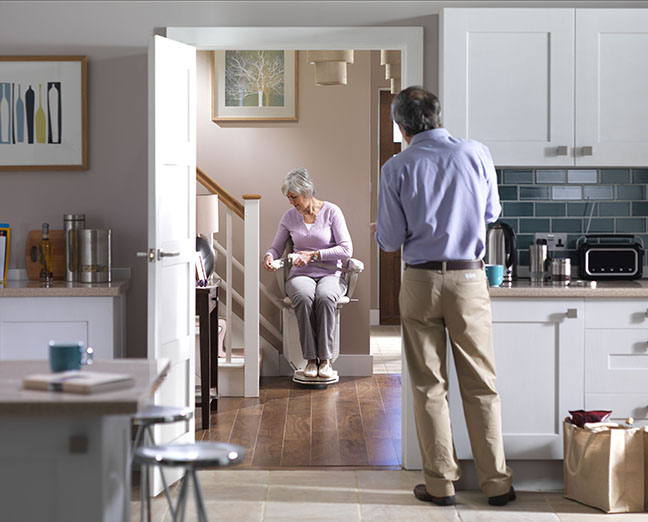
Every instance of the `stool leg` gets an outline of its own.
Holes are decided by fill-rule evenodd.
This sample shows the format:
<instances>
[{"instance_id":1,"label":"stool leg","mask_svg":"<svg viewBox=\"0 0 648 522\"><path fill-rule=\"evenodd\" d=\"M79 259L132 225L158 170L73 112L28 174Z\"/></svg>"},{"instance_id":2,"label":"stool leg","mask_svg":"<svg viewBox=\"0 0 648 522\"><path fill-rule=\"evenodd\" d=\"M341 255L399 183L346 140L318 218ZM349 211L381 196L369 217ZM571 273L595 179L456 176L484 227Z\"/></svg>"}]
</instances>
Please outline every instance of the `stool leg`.
<instances>
[{"instance_id":1,"label":"stool leg","mask_svg":"<svg viewBox=\"0 0 648 522\"><path fill-rule=\"evenodd\" d=\"M136 434L136 436L132 446L131 457L131 468L134 458L135 450L136 450L140 443L144 432L143 431L144 426L140 424L137 429Z\"/></svg>"},{"instance_id":2,"label":"stool leg","mask_svg":"<svg viewBox=\"0 0 648 522\"><path fill-rule=\"evenodd\" d=\"M163 467L158 466L157 468L160 474L163 485L164 491L167 501L172 517L174 516L174 507L164 473ZM148 434L149 442L151 445L155 446L152 428L149 424L146 429L145 436Z\"/></svg>"},{"instance_id":3,"label":"stool leg","mask_svg":"<svg viewBox=\"0 0 648 522\"><path fill-rule=\"evenodd\" d=\"M147 482L148 466L141 464L140 467L140 521L144 521L145 510L147 493ZM150 504L148 513L150 517L150 515Z\"/></svg>"},{"instance_id":4,"label":"stool leg","mask_svg":"<svg viewBox=\"0 0 648 522\"><path fill-rule=\"evenodd\" d=\"M196 470L193 467L191 470L191 475L193 479L195 490L197 508L198 522L208 522L206 511L202 494Z\"/></svg>"},{"instance_id":5,"label":"stool leg","mask_svg":"<svg viewBox=\"0 0 648 522\"><path fill-rule=\"evenodd\" d=\"M186 508L187 487L188 483L188 474L189 473L185 472L185 476L183 477L181 486L178 494L178 498L175 509L175 512L173 516L173 522L183 522Z\"/></svg>"}]
</instances>

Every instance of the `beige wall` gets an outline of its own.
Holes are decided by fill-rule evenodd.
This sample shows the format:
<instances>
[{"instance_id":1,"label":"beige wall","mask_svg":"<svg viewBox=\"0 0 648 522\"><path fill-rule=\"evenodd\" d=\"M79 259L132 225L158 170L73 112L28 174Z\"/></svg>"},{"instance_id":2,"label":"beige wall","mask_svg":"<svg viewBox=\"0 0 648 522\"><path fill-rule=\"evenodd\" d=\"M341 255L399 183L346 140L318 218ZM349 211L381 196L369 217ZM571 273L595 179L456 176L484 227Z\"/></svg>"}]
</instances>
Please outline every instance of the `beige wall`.
<instances>
[{"instance_id":1,"label":"beige wall","mask_svg":"<svg viewBox=\"0 0 648 522\"><path fill-rule=\"evenodd\" d=\"M370 51L356 51L354 64L348 66L348 84L344 86L316 86L314 82L314 66L306 63L306 52L299 53L299 120L295 122L212 122L210 92L211 69L210 52L199 52L198 69L200 90L198 101L198 144L197 165L239 200L244 193L261 193L261 248L264 253L274 238L279 220L290 205L279 189L287 171L299 166L306 167L315 183L318 198L336 203L343 211L353 240L354 256L370 265L370 236L369 232L370 204L370 178L373 162L372 131L371 56ZM349 304L342 315L341 353L369 353L369 314L370 274L368 270L361 275L354 296L360 301ZM275 275L262 270L261 281L272 290L278 292ZM220 233L220 242L224 244L224 234ZM225 229L223 218L220 231Z\"/></svg>"},{"instance_id":2,"label":"beige wall","mask_svg":"<svg viewBox=\"0 0 648 522\"><path fill-rule=\"evenodd\" d=\"M147 249L147 45L152 34L161 34L168 26L420 26L424 28L424 85L436 91L438 80L438 15L444 7L480 6L571 7L648 7L647 1L578 2L574 1L448 1L250 2L133 1L127 2L78 1L68 2L0 2L0 55L43 55L67 54L88 55L89 146L89 170L78 172L0 172L0 222L9 222L13 228L10 268L24 268L24 247L28 231L39 227L42 222L61 223L65 212L85 213L87 223L97 227L110 227L113 231L113 261L115 266L132 268L132 283L127 298L127 354L141 357L146 351L146 262L134 257L136 251ZM353 229L357 249L367 248L368 236L356 231L367 227L368 201L362 200L366 209L360 217L327 179L336 173L314 171L322 197L341 200ZM268 186L263 188L264 199L281 198L275 188L283 170L259 172L259 180L268 176ZM294 160L306 163L322 156L320 143L311 143L311 154L296 150ZM342 166L352 149L345 143L339 145L339 161ZM348 195L356 191L366 197L367 177L357 186L349 186ZM365 286L363 298L369 294Z\"/></svg>"}]
</instances>

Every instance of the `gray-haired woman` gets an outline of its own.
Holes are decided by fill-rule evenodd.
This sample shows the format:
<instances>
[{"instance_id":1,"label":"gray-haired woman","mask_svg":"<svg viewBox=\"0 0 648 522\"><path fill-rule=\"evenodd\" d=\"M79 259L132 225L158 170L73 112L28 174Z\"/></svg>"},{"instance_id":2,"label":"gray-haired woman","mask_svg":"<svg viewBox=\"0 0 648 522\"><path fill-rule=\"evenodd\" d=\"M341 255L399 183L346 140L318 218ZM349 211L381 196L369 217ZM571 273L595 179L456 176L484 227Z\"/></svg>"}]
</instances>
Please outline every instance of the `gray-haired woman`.
<instances>
[{"instance_id":1,"label":"gray-haired woman","mask_svg":"<svg viewBox=\"0 0 648 522\"><path fill-rule=\"evenodd\" d=\"M284 250L286 241L291 238L298 256L294 261L285 290L295 306L303 356L308 362L304 372L305 377L331 378L333 372L331 361L333 350L336 303L346 291L346 283L339 269L343 260L352 256L352 243L342 211L335 204L315 198L315 188L306 168L296 168L289 172L283 182L281 190L292 206L282 217L275 237L264 258L264 267L268 270L275 270L271 265L273 260L280 257ZM309 265L312 260L327 265L331 268Z\"/></svg>"}]
</instances>

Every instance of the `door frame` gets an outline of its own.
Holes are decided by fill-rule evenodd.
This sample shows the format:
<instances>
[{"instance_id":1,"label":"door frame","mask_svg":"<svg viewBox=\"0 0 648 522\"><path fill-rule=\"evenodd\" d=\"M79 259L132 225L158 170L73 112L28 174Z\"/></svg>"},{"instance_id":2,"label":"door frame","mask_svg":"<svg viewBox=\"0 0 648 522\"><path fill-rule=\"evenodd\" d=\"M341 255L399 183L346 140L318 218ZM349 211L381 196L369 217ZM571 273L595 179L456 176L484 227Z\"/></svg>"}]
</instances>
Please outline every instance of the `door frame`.
<instances>
[{"instance_id":1,"label":"door frame","mask_svg":"<svg viewBox=\"0 0 648 522\"><path fill-rule=\"evenodd\" d=\"M423 85L423 52L424 48L423 27L408 27L166 27L166 37L194 46L198 50L224 50L229 49L252 50L258 49L263 50L281 49L292 50L317 50L321 49L340 50L350 49L367 50L387 49L401 51L401 74L403 86ZM414 421L411 392L405 358L402 354L402 454L403 466L407 469L420 469L421 461Z\"/></svg>"}]
</instances>

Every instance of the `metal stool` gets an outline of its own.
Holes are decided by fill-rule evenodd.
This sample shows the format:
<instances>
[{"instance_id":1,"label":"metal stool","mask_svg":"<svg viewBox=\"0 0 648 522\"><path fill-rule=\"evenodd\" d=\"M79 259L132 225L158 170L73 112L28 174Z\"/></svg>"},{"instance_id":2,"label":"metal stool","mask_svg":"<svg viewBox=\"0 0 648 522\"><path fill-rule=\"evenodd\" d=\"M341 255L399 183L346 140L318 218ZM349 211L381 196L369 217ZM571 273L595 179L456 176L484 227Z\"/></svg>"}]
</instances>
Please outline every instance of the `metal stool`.
<instances>
[{"instance_id":1,"label":"metal stool","mask_svg":"<svg viewBox=\"0 0 648 522\"><path fill-rule=\"evenodd\" d=\"M138 447L149 445L155 445L152 426L156 424L167 423L172 423L182 421L189 421L193 416L193 409L188 407L183 408L177 407L152 405L148 405L132 417L131 421L134 426L137 426L137 430L131 453L131 464L133 463L135 454ZM140 485L140 497L142 504L142 516L141 520L144 521L143 514L143 507L146 502L148 509L148 521L150 522L151 511L150 506L150 497L147 485L148 481L146 476L147 470L141 470L142 477ZM165 478L161 469L160 474L164 488L164 492L172 514L173 516L173 505Z\"/></svg>"},{"instance_id":2,"label":"metal stool","mask_svg":"<svg viewBox=\"0 0 648 522\"><path fill-rule=\"evenodd\" d=\"M175 508L170 504L171 512L174 522L183 521L185 512L189 479L193 480L198 518L198 522L208 522L206 511L196 471L198 468L212 466L225 467L242 461L247 451L239 446L217 442L197 442L192 444L173 444L158 446L141 446L135 451L134 461L142 466L157 465L155 466L183 467L185 471ZM144 517L144 503L142 503L141 517ZM143 474L144 487L147 474ZM150 506L148 506L148 514L150 517Z\"/></svg>"}]
</instances>

